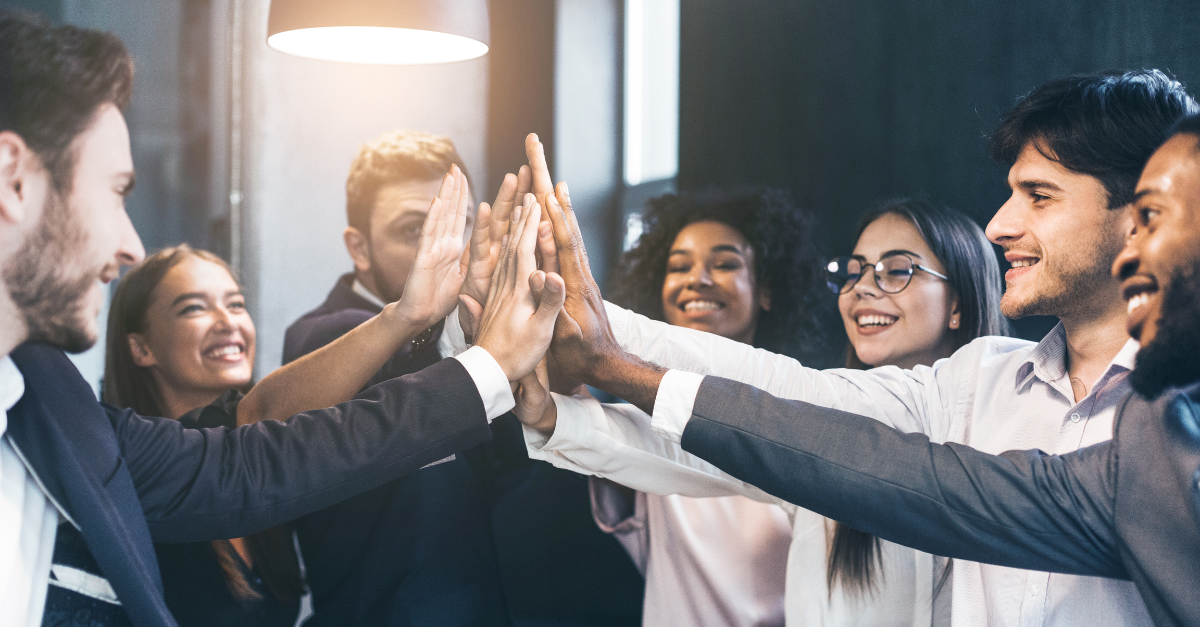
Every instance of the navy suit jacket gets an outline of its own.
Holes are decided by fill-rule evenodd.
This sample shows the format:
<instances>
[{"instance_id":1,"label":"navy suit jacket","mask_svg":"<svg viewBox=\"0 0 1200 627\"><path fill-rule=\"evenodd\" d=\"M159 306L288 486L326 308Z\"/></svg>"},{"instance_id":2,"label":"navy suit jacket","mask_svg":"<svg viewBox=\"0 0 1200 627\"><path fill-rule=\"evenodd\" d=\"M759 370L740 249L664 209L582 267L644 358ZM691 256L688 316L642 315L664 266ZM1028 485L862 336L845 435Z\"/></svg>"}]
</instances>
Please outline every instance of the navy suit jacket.
<instances>
[{"instance_id":1,"label":"navy suit jacket","mask_svg":"<svg viewBox=\"0 0 1200 627\"><path fill-rule=\"evenodd\" d=\"M487 625L639 625L643 583L631 561L615 541L598 530L591 517L586 478L529 460L519 424L511 413L492 422L492 441L458 453L455 460L429 467L294 522L314 597L314 615L307 625ZM341 276L322 305L298 319L286 332L284 363L326 345L378 313L379 309L352 291L353 275ZM432 337L414 352L410 344L401 348L376 375L376 381L415 371L437 361L440 323Z\"/></svg>"},{"instance_id":2,"label":"navy suit jacket","mask_svg":"<svg viewBox=\"0 0 1200 627\"><path fill-rule=\"evenodd\" d=\"M1060 457L1037 451L1012 451L994 457L958 444L934 445L924 435L899 433L869 418L795 401L782 400L744 384L706 376L681 441L683 448L737 477L787 501L894 542L939 555L1018 568L1133 580L1158 626L1200 626L1200 384L1165 394L1153 402L1131 394L1118 407L1113 440Z\"/></svg>"},{"instance_id":3,"label":"navy suit jacket","mask_svg":"<svg viewBox=\"0 0 1200 627\"><path fill-rule=\"evenodd\" d=\"M234 429L186 429L174 420L145 417L97 402L91 388L60 349L30 342L10 353L25 381L25 394L8 413L8 434L49 494L80 527L86 543L135 626L176 626L166 606L152 542L189 542L245 536L336 502L417 469L429 462L490 439L483 404L475 385L461 364L452 359L415 375L385 382L366 391L357 399L329 409L298 414L286 422L267 421Z\"/></svg>"}]
</instances>

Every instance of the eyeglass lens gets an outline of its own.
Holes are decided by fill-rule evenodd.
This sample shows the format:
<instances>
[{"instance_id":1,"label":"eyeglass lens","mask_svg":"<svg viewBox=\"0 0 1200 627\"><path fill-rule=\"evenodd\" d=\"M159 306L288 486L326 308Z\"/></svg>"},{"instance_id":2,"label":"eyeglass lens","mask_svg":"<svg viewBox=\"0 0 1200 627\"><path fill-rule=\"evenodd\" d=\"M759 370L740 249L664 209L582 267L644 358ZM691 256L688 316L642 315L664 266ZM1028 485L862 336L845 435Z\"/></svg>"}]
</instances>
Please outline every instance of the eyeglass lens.
<instances>
[{"instance_id":1,"label":"eyeglass lens","mask_svg":"<svg viewBox=\"0 0 1200 627\"><path fill-rule=\"evenodd\" d=\"M883 258L873 266L874 279L880 290L886 293L898 293L907 287L915 270L912 259L905 255L895 254ZM847 293L856 284L863 274L865 264L861 259L853 257L839 257L830 261L825 269L827 287L835 294Z\"/></svg>"}]
</instances>

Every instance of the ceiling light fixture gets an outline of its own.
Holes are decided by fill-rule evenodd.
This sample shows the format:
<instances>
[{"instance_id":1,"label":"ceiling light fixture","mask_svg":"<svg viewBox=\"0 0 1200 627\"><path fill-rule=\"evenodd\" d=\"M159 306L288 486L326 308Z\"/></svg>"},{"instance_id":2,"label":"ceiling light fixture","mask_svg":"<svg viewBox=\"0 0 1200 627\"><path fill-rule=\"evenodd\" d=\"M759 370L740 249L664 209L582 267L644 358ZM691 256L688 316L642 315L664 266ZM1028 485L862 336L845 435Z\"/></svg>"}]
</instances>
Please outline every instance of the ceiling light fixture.
<instances>
[{"instance_id":1,"label":"ceiling light fixture","mask_svg":"<svg viewBox=\"0 0 1200 627\"><path fill-rule=\"evenodd\" d=\"M296 56L340 62L387 65L428 64L468 60L484 56L489 48L487 0L272 0L270 8L267 43L273 49Z\"/></svg>"}]
</instances>

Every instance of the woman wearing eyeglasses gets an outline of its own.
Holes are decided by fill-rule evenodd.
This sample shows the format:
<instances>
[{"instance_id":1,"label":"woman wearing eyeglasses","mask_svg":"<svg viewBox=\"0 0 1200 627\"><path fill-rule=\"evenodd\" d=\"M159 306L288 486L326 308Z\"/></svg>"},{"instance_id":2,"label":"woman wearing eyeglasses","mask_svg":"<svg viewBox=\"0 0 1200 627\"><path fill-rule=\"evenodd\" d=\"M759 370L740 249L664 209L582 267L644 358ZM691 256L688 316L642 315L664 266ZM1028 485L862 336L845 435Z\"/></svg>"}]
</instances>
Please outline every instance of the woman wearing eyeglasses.
<instances>
[{"instance_id":1,"label":"woman wearing eyeglasses","mask_svg":"<svg viewBox=\"0 0 1200 627\"><path fill-rule=\"evenodd\" d=\"M825 265L827 287L838 296L838 305L850 343L847 349L846 367L862 369L890 365L907 369L935 363L976 338L987 335L1007 335L1010 327L998 308L1001 295L999 267L990 243L978 225L961 213L923 201L905 199L887 203L863 217L852 255L832 259ZM931 579L934 619L948 611L948 594L941 594L948 574L946 561L932 558L831 521L826 521L830 533L826 582L830 589L840 589L852 599L886 596L885 588L896 590L897 571ZM926 590L923 581L917 589Z\"/></svg>"},{"instance_id":2,"label":"woman wearing eyeglasses","mask_svg":"<svg viewBox=\"0 0 1200 627\"><path fill-rule=\"evenodd\" d=\"M650 416L624 405L601 405L594 400L557 397L554 401L557 418L548 422L538 409L518 407L518 416L544 431L525 430L531 456L565 468L618 480L643 491L649 504L652 494L684 494L692 496L742 495L779 506L787 513L792 530L787 556L784 607L787 627L910 627L949 623L949 594L945 587L947 566L928 555L876 539L765 494L672 447L648 431ZM846 359L850 368L929 365L983 334L1005 334L1008 325L999 312L1000 278L998 262L981 229L962 214L921 201L900 200L889 203L865 216L852 255L828 261L824 266L826 286L835 294L851 342ZM670 600L689 621L664 621L668 624L736 624L728 618L716 614L697 621L688 611L702 594L731 597L741 581L731 574L729 589L678 594ZM693 537L657 535L651 530L645 543L684 564L686 556L703 553ZM678 567L681 579L691 581L686 568ZM687 501L701 503L713 499L693 498ZM551 423L571 425L559 431Z\"/></svg>"}]
</instances>

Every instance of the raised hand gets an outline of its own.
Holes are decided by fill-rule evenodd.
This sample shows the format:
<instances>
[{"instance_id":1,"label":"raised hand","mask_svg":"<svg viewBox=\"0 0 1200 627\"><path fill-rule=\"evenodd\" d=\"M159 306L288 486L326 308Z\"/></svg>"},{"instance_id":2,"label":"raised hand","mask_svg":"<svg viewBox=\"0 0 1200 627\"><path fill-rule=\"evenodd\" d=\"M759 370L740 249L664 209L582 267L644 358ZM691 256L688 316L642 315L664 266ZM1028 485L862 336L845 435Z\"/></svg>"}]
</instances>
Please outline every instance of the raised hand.
<instances>
[{"instance_id":1,"label":"raised hand","mask_svg":"<svg viewBox=\"0 0 1200 627\"><path fill-rule=\"evenodd\" d=\"M416 256L400 300L396 305L398 314L404 319L424 327L431 326L447 316L454 308L467 271L467 260L464 254L463 234L470 201L470 194L465 176L457 166L453 166L451 172L444 177L438 196L433 201L422 228Z\"/></svg>"},{"instance_id":2,"label":"raised hand","mask_svg":"<svg viewBox=\"0 0 1200 627\"><path fill-rule=\"evenodd\" d=\"M503 243L503 239L508 233L512 212L518 200L530 191L531 185L530 169L523 165L516 175L506 173L493 204L481 203L478 210L472 234L467 269L460 296L459 321L469 344L476 334Z\"/></svg>"},{"instance_id":3,"label":"raised hand","mask_svg":"<svg viewBox=\"0 0 1200 627\"><path fill-rule=\"evenodd\" d=\"M626 400L651 413L658 386L664 370L625 352L619 345L610 325L602 296L591 272L579 225L572 208L567 183L559 184L552 194L546 195L547 210L553 229L556 257L554 261L566 285L566 295L564 305L556 323L551 352L556 367L563 375L592 385Z\"/></svg>"},{"instance_id":4,"label":"raised hand","mask_svg":"<svg viewBox=\"0 0 1200 627\"><path fill-rule=\"evenodd\" d=\"M507 240L496 267L483 313L476 345L485 349L500 365L511 383L518 381L533 371L547 351L554 332L554 322L562 305L566 289L559 274L538 271L535 253L541 209L532 194L526 194L524 207L514 209Z\"/></svg>"}]
</instances>

